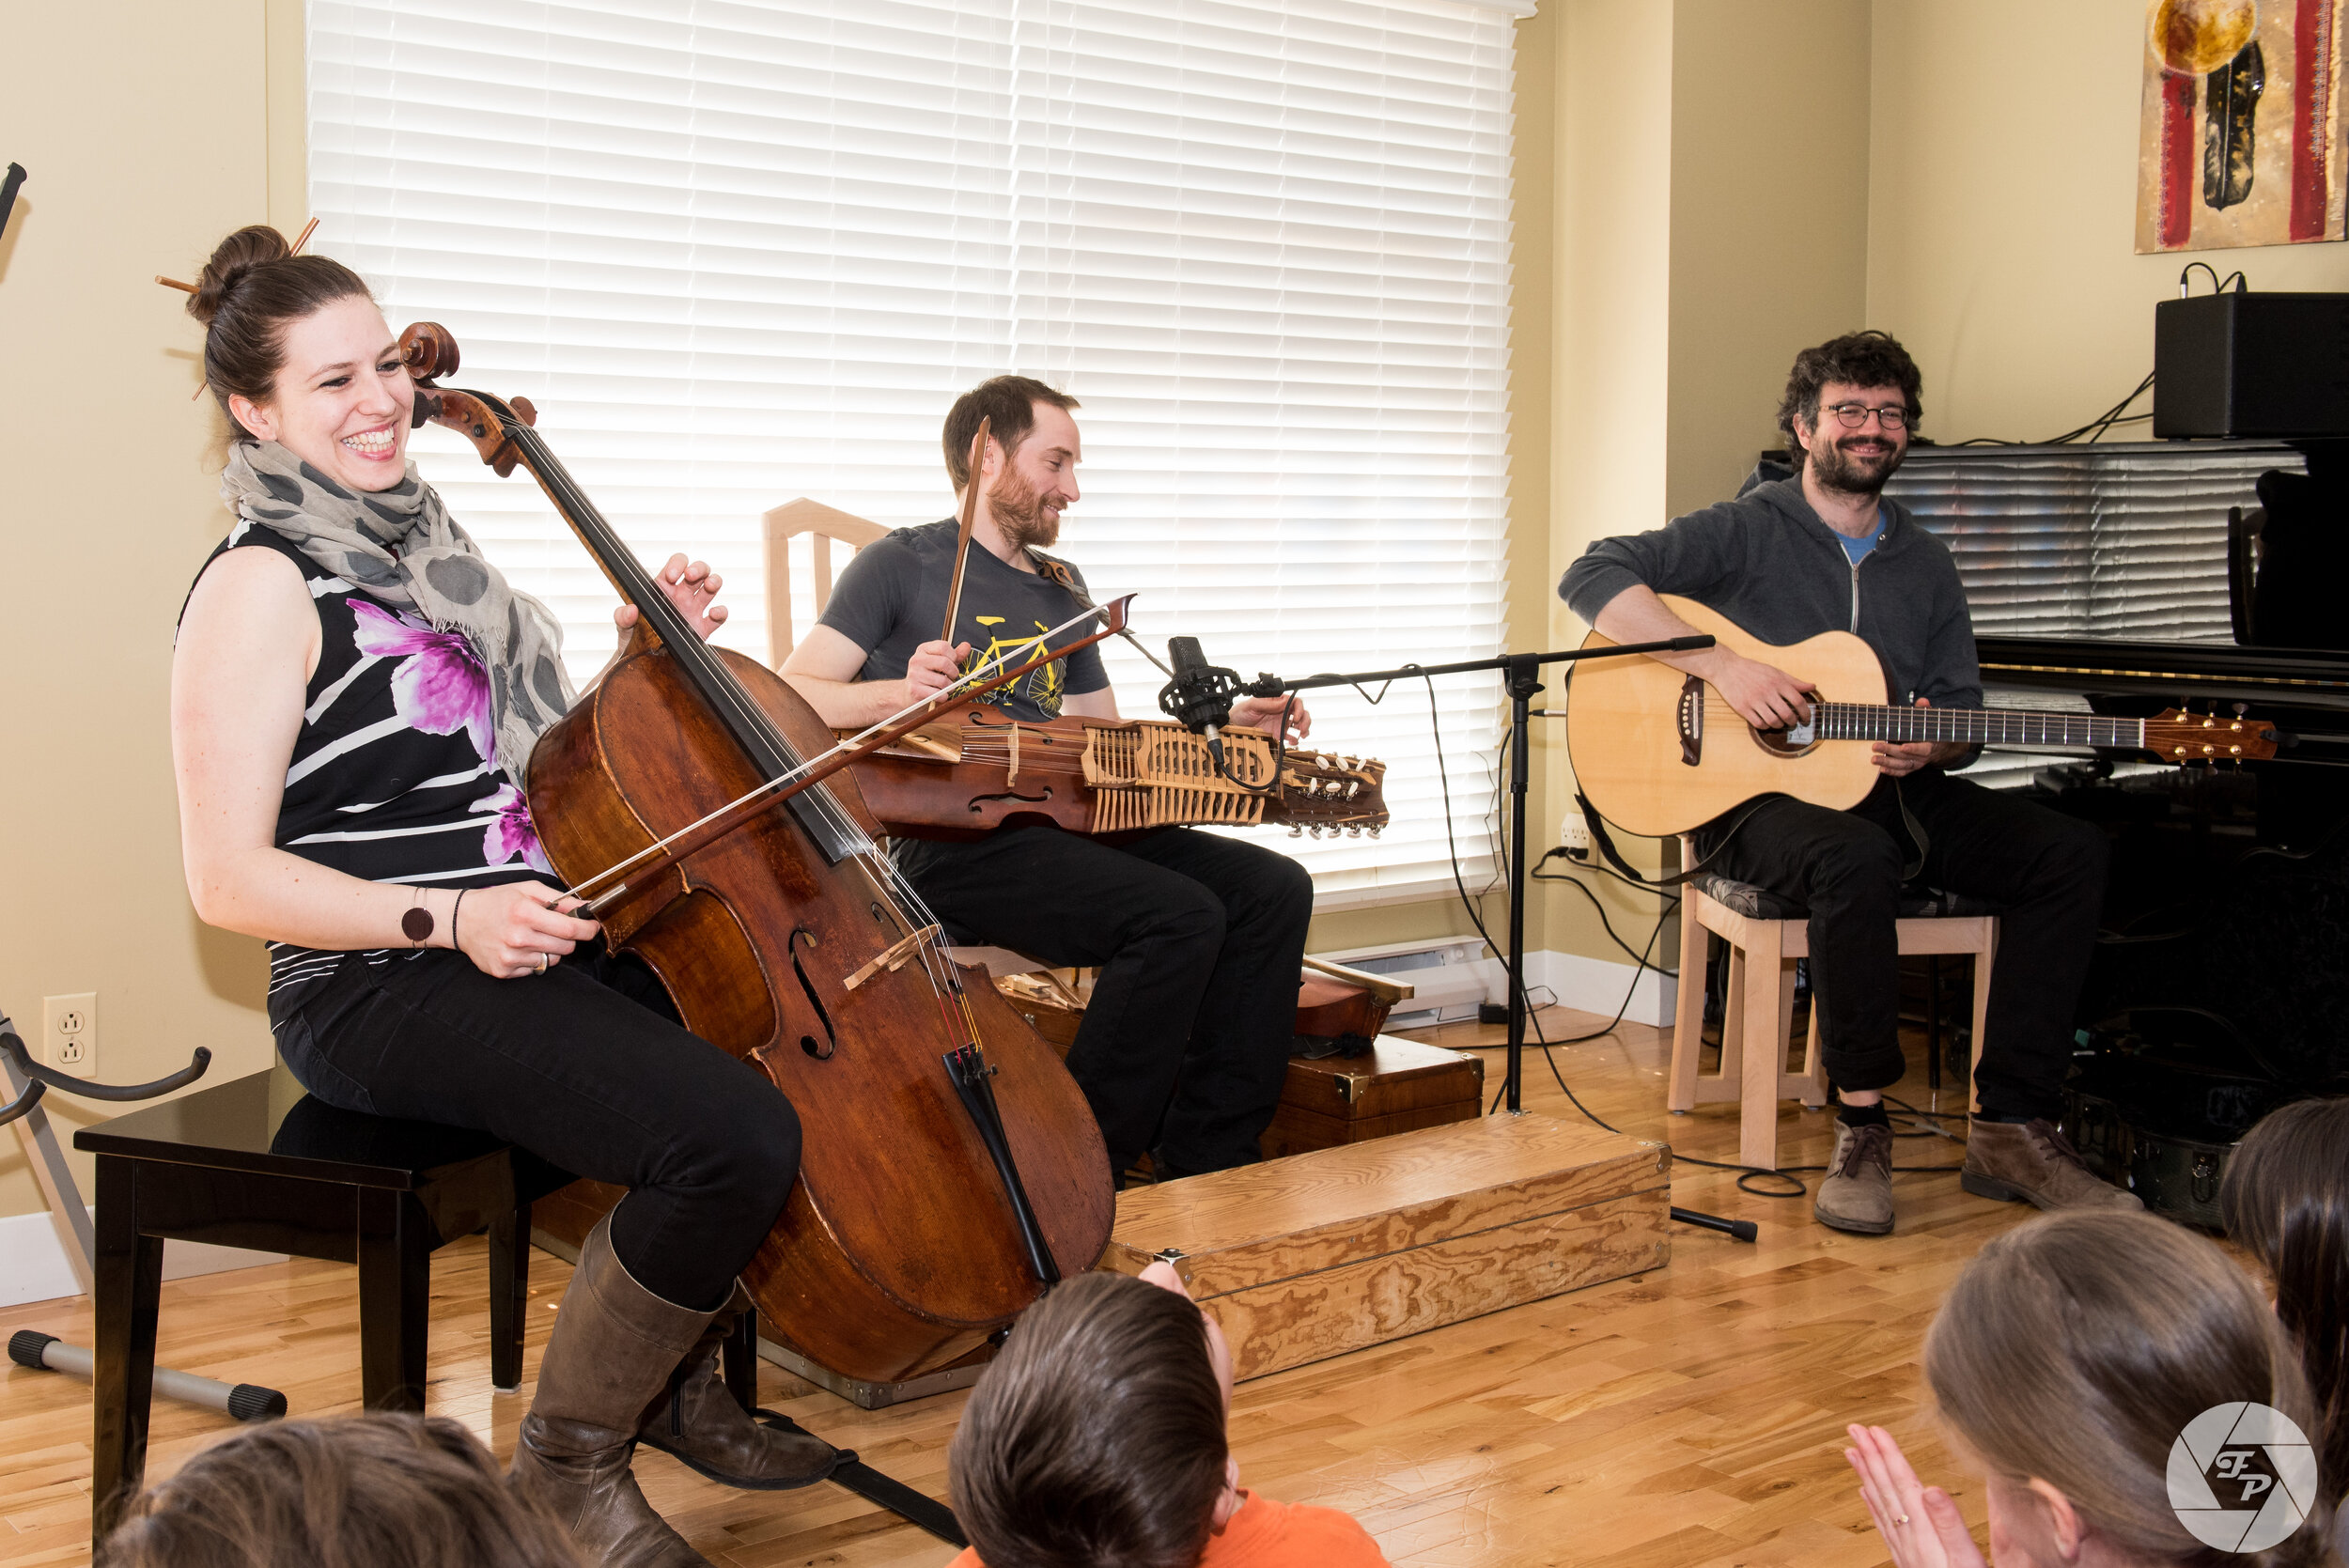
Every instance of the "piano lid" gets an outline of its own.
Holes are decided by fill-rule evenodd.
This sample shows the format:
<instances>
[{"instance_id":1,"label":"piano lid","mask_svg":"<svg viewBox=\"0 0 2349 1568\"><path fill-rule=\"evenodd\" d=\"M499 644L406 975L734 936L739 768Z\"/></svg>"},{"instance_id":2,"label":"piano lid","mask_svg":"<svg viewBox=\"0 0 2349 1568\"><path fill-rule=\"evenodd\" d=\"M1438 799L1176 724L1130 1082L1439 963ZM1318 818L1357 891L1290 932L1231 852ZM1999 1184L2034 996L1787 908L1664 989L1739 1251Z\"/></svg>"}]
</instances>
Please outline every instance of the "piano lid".
<instances>
[{"instance_id":1,"label":"piano lid","mask_svg":"<svg viewBox=\"0 0 2349 1568\"><path fill-rule=\"evenodd\" d=\"M2349 650L2249 648L2208 642L1984 636L1977 644L1983 682L1989 686L2153 696L2169 701L2234 701L2349 713Z\"/></svg>"}]
</instances>

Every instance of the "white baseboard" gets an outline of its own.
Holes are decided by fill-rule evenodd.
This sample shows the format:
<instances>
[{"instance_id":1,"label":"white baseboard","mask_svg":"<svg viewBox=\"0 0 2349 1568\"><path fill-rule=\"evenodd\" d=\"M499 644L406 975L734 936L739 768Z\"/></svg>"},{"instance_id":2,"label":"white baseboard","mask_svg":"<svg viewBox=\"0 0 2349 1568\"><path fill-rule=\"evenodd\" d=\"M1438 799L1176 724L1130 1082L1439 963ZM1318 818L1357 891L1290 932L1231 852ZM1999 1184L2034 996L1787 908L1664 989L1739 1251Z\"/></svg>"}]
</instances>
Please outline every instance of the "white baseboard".
<instances>
[{"instance_id":1,"label":"white baseboard","mask_svg":"<svg viewBox=\"0 0 2349 1568\"><path fill-rule=\"evenodd\" d=\"M1671 1026L1676 1003L1676 979L1626 962L1591 958L1550 949L1527 954L1526 981L1529 989L1548 986L1562 1005L1610 1018L1625 1002L1626 988L1630 991L1629 1004L1624 1014L1625 1020L1660 1027Z\"/></svg>"},{"instance_id":2,"label":"white baseboard","mask_svg":"<svg viewBox=\"0 0 2349 1568\"><path fill-rule=\"evenodd\" d=\"M77 1296L81 1289L46 1210L0 1219L0 1308ZM286 1261L287 1255L178 1240L165 1243L163 1277L170 1280Z\"/></svg>"}]
</instances>

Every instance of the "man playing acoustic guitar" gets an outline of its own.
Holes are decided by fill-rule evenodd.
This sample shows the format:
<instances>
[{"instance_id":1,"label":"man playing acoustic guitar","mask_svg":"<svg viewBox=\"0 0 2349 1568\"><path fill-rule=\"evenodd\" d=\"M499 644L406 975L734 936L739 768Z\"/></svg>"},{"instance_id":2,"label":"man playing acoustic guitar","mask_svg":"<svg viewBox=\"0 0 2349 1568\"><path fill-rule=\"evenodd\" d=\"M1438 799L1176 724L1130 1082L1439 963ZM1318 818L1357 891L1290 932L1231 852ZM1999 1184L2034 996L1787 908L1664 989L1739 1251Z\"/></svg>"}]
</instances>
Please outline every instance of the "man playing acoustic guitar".
<instances>
[{"instance_id":1,"label":"man playing acoustic guitar","mask_svg":"<svg viewBox=\"0 0 2349 1568\"><path fill-rule=\"evenodd\" d=\"M2092 1177L2055 1126L2073 1039L2073 1016L2094 939L2104 887L2106 843L2096 828L1946 773L1970 752L1964 743L1877 743L1873 757L1880 775L1867 799L1847 813L1767 795L1700 829L1697 846L1710 868L1807 908L1812 986L1825 1066L1842 1103L1835 1146L1813 1209L1823 1225L1874 1234L1891 1231L1890 1133L1880 1093L1903 1076L1894 923L1902 887L1909 880L1995 902L2002 923L1961 1183L1969 1193L2043 1207L2139 1206L2137 1199ZM1830 629L1855 632L1877 653L1895 700L1978 708L1983 697L1967 599L1947 548L1879 491L1901 462L1920 414L1921 374L1901 344L1883 333L1861 331L1798 354L1778 415L1800 471L1647 533L1596 541L1565 573L1559 592L1577 614L1615 642L1664 640L1692 631L1657 596L1673 593L1699 601L1767 644L1789 644ZM1750 725L1774 731L1805 722L1813 687L1788 672L1719 647L1664 660L1708 683Z\"/></svg>"}]
</instances>

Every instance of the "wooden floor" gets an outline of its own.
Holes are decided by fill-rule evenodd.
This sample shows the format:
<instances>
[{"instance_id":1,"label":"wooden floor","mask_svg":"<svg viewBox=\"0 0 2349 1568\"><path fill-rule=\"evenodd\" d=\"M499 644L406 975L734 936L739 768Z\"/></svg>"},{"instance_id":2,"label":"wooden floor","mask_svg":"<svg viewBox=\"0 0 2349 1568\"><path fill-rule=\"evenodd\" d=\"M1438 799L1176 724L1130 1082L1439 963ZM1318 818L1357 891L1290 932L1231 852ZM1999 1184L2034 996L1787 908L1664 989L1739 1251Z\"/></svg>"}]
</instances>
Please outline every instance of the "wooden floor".
<instances>
[{"instance_id":1,"label":"wooden floor","mask_svg":"<svg viewBox=\"0 0 2349 1568\"><path fill-rule=\"evenodd\" d=\"M1329 1504L1356 1514L1398 1566L1468 1568L1530 1565L1856 1568L1886 1561L1840 1455L1847 1421L1890 1425L1927 1477L1950 1483L1981 1535L1978 1489L1951 1468L1921 1405L1917 1357L1923 1329L1955 1272L1984 1240L2030 1211L1964 1196L1952 1173L1963 1149L1937 1137L1896 1144L1898 1230L1886 1238L1838 1234L1812 1222L1809 1201L1746 1196L1728 1173L1678 1167L1675 1203L1760 1223L1758 1246L1677 1226L1669 1267L1241 1385L1232 1417L1243 1483L1282 1499ZM354 1268L298 1261L164 1285L160 1364L282 1388L298 1416L352 1410L359 1393ZM716 1562L745 1568L943 1568L948 1548L832 1485L788 1494L731 1493L647 1451L637 1468L651 1500ZM0 1421L0 1568L86 1559L90 1464L86 1386L8 1365ZM1628 1025L1609 1037L1554 1052L1559 1068L1591 1110L1620 1128L1703 1157L1735 1158L1735 1106L1673 1118L1661 1110L1668 1035ZM484 1245L474 1238L438 1254L433 1279L430 1404L508 1455L527 1397L490 1389ZM868 1414L766 1367L764 1397L898 1479L942 1498L946 1445L965 1395L955 1393ZM158 1400L148 1473L159 1476L235 1428L227 1418ZM90 1306L78 1298L0 1311L0 1335L29 1326L88 1344ZM1781 1161L1817 1165L1830 1143L1829 1114L1789 1106L1782 1111ZM568 1268L535 1253L527 1376L533 1376ZM1529 1054L1528 1109L1575 1115L1536 1054ZM1422 1036L1468 1048L1501 1032L1455 1025ZM1541 1019L1553 1039L1606 1021L1555 1010ZM1911 1042L1912 1079L1894 1093L1921 1106L1922 1042Z\"/></svg>"}]
</instances>

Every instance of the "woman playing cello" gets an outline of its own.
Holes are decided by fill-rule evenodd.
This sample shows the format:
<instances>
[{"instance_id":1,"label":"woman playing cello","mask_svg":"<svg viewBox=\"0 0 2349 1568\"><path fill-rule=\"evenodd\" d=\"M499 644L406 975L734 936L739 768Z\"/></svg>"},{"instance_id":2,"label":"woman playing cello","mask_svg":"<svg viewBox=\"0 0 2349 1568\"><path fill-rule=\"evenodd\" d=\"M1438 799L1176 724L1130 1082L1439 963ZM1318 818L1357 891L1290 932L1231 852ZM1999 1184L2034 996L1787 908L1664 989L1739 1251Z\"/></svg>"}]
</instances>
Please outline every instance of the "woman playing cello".
<instances>
[{"instance_id":1,"label":"woman playing cello","mask_svg":"<svg viewBox=\"0 0 2349 1568\"><path fill-rule=\"evenodd\" d=\"M187 878L202 919L269 940L271 1023L286 1065L319 1099L358 1111L485 1129L569 1171L630 1189L585 1242L521 1429L511 1483L554 1504L587 1551L609 1564L689 1565L706 1561L646 1504L629 1468L639 1437L728 1484L774 1490L824 1479L836 1453L816 1438L755 1426L718 1379L718 1347L748 1301L735 1278L776 1221L799 1169L800 1128L792 1105L762 1075L681 1028L658 981L637 961L612 957L551 884L520 784L532 740L572 702L550 612L509 586L405 459L415 393L392 334L360 277L329 257L293 255L275 230L252 226L226 238L209 260L188 308L206 326L205 374L230 424L223 492L238 522L195 581L178 632L171 712ZM678 555L659 574L662 590L705 637L723 620L718 576Z\"/></svg>"}]
</instances>

